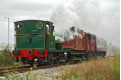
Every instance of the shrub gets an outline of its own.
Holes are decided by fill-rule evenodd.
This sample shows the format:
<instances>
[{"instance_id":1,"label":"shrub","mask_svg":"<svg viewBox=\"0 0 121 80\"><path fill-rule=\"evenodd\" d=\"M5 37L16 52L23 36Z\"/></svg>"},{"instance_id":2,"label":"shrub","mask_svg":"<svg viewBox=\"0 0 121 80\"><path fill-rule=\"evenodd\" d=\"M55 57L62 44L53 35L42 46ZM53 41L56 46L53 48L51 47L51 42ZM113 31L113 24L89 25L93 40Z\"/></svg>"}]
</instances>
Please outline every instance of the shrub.
<instances>
[{"instance_id":1,"label":"shrub","mask_svg":"<svg viewBox=\"0 0 121 80\"><path fill-rule=\"evenodd\" d=\"M21 62L16 62L16 59L14 58L12 53L11 50L9 50L6 48L0 51L0 67L13 67L22 66L24 64Z\"/></svg>"},{"instance_id":2,"label":"shrub","mask_svg":"<svg viewBox=\"0 0 121 80\"><path fill-rule=\"evenodd\" d=\"M0 62L1 66L6 66L13 65L15 61L15 59L12 55L11 51L8 51L7 47L6 49L0 51Z\"/></svg>"}]
</instances>

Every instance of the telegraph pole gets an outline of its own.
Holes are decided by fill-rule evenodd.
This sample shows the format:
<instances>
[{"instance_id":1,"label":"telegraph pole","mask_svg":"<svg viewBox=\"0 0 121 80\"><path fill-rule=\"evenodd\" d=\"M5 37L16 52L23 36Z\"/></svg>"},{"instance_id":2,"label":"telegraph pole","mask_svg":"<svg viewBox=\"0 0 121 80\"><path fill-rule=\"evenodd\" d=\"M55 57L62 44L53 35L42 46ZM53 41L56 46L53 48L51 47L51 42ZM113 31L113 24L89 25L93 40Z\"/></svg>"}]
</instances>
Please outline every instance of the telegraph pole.
<instances>
[{"instance_id":1,"label":"telegraph pole","mask_svg":"<svg viewBox=\"0 0 121 80\"><path fill-rule=\"evenodd\" d=\"M8 19L8 52L9 50L9 26L10 18L6 17L3 17Z\"/></svg>"}]
</instances>

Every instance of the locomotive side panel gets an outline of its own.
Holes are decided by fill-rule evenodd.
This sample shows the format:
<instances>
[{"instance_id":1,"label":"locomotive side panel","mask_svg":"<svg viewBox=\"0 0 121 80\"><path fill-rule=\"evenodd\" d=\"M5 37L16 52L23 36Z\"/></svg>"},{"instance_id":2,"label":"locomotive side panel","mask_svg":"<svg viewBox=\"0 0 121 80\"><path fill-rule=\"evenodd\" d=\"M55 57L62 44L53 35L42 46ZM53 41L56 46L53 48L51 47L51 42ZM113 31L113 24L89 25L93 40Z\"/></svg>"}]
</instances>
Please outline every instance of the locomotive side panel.
<instances>
[{"instance_id":1,"label":"locomotive side panel","mask_svg":"<svg viewBox=\"0 0 121 80\"><path fill-rule=\"evenodd\" d=\"M49 44L49 49L51 50L55 50L55 36L49 36L49 42L48 46Z\"/></svg>"},{"instance_id":2,"label":"locomotive side panel","mask_svg":"<svg viewBox=\"0 0 121 80\"><path fill-rule=\"evenodd\" d=\"M17 38L16 44L16 48L19 49L45 49L45 36L41 35L37 36L19 36L15 37Z\"/></svg>"}]
</instances>

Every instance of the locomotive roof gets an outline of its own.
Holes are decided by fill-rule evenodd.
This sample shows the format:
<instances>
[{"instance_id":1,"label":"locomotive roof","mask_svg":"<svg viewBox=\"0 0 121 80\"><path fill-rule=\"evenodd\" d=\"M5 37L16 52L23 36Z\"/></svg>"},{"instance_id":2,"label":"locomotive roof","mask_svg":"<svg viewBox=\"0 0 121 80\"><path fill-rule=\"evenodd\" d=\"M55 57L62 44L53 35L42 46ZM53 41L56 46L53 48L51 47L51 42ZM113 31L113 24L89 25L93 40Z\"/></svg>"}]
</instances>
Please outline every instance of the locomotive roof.
<instances>
[{"instance_id":1,"label":"locomotive roof","mask_svg":"<svg viewBox=\"0 0 121 80\"><path fill-rule=\"evenodd\" d=\"M23 22L28 21L39 21L52 23L53 22L42 20L19 20L21 21L17 21L14 23L19 22L25 21Z\"/></svg>"}]
</instances>

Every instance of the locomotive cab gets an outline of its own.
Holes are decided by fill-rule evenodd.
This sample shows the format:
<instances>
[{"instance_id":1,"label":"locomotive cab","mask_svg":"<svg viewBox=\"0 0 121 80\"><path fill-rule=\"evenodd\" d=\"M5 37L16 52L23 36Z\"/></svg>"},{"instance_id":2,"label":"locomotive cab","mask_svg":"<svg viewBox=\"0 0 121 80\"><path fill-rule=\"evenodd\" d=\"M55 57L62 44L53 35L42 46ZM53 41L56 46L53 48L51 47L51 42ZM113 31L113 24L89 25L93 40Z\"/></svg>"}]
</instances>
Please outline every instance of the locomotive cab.
<instances>
[{"instance_id":1,"label":"locomotive cab","mask_svg":"<svg viewBox=\"0 0 121 80\"><path fill-rule=\"evenodd\" d=\"M15 34L16 40L16 48L17 50L30 49L45 49L45 43L46 45L45 40L45 34L46 24L49 24L49 34L48 36L50 41L50 39L54 39L53 32L53 27L54 29L53 24L53 23L47 21L33 20L25 20L23 21L18 21L13 24L15 24L16 36ZM49 46L48 50L49 49L53 48L54 50L54 43L55 42L53 42L49 43L48 45L50 44L51 46ZM53 45L51 44L52 43L53 43Z\"/></svg>"}]
</instances>

